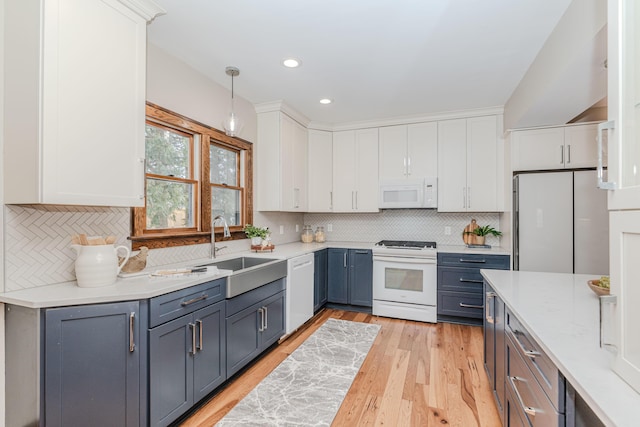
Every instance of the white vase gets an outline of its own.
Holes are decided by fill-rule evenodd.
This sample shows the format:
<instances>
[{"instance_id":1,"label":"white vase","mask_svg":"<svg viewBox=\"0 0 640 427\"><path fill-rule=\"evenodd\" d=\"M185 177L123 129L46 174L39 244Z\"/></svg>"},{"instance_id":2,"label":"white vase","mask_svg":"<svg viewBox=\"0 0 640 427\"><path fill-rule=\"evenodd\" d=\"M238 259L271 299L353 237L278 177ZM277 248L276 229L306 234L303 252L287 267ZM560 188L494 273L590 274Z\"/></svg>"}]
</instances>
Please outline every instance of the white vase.
<instances>
[{"instance_id":1,"label":"white vase","mask_svg":"<svg viewBox=\"0 0 640 427\"><path fill-rule=\"evenodd\" d=\"M252 237L251 240L251 245L253 246L257 246L261 245L262 242L262 238L260 237Z\"/></svg>"},{"instance_id":2,"label":"white vase","mask_svg":"<svg viewBox=\"0 0 640 427\"><path fill-rule=\"evenodd\" d=\"M77 245L70 246L77 252L77 257L75 263L75 268L77 283L78 287L96 287L112 285L116 281L118 273L121 271L122 267L128 260L131 253L127 247L123 246L114 247L113 243L108 245L85 246ZM124 260L118 265L117 252L120 248L126 252Z\"/></svg>"}]
</instances>

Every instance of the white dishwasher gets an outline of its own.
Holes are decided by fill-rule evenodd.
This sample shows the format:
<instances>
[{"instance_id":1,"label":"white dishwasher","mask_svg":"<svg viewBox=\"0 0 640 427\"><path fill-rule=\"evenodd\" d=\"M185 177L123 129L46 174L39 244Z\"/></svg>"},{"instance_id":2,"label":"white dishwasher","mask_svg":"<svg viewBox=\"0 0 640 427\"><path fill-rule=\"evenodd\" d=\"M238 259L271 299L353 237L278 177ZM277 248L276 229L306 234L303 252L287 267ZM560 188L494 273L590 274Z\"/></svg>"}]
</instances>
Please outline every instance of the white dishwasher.
<instances>
[{"instance_id":1,"label":"white dishwasher","mask_svg":"<svg viewBox=\"0 0 640 427\"><path fill-rule=\"evenodd\" d=\"M312 253L292 258L288 260L288 272L286 282L286 335L290 334L313 316L314 308L314 254Z\"/></svg>"}]
</instances>

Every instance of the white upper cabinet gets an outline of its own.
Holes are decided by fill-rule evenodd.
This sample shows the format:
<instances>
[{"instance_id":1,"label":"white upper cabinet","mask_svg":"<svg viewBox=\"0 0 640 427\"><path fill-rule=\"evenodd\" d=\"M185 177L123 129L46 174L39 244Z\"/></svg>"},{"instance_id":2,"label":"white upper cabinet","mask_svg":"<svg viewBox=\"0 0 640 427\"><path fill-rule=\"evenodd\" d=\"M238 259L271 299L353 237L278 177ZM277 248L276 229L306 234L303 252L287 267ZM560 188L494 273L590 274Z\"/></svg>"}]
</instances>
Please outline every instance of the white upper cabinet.
<instances>
[{"instance_id":1,"label":"white upper cabinet","mask_svg":"<svg viewBox=\"0 0 640 427\"><path fill-rule=\"evenodd\" d=\"M437 122L415 124L384 127L379 128L379 177L381 181L391 179L403 179L407 178L418 179L428 176L437 176Z\"/></svg>"},{"instance_id":2,"label":"white upper cabinet","mask_svg":"<svg viewBox=\"0 0 640 427\"><path fill-rule=\"evenodd\" d=\"M307 152L308 142L307 129L284 113L279 111L270 111L258 114L257 169L258 183L257 181L258 204L257 208L261 211L280 211L303 212L307 211Z\"/></svg>"},{"instance_id":3,"label":"white upper cabinet","mask_svg":"<svg viewBox=\"0 0 640 427\"><path fill-rule=\"evenodd\" d=\"M501 174L498 162L498 117L494 115L465 119L447 120L438 122L438 210L448 212L490 212L499 210L498 179Z\"/></svg>"},{"instance_id":4,"label":"white upper cabinet","mask_svg":"<svg viewBox=\"0 0 640 427\"><path fill-rule=\"evenodd\" d=\"M146 38L146 22L162 12L154 3L143 0L132 1L100 0L43 0L39 1L5 0L5 80L4 203L33 203L114 206L144 206L144 198Z\"/></svg>"},{"instance_id":5,"label":"white upper cabinet","mask_svg":"<svg viewBox=\"0 0 640 427\"><path fill-rule=\"evenodd\" d=\"M584 125L576 125L520 130L514 130L512 134L512 163L514 171L533 170L551 170L569 168L581 168L596 167L597 161L596 139L597 133L597 124L586 124Z\"/></svg>"},{"instance_id":6,"label":"white upper cabinet","mask_svg":"<svg viewBox=\"0 0 640 427\"><path fill-rule=\"evenodd\" d=\"M378 212L378 128L335 132L333 136L333 212Z\"/></svg>"},{"instance_id":7,"label":"white upper cabinet","mask_svg":"<svg viewBox=\"0 0 640 427\"><path fill-rule=\"evenodd\" d=\"M308 161L308 212L331 212L333 209L333 180L332 176L333 166L333 139L332 132L316 130L309 130Z\"/></svg>"}]
</instances>

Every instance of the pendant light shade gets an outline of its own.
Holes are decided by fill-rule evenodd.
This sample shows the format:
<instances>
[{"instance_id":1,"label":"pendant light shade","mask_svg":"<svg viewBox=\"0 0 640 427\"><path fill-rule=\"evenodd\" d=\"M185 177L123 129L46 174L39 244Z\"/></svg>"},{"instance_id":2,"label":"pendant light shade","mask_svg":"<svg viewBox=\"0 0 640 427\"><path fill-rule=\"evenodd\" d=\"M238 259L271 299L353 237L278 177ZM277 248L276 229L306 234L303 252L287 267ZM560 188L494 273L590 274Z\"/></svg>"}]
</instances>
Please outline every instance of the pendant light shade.
<instances>
[{"instance_id":1,"label":"pendant light shade","mask_svg":"<svg viewBox=\"0 0 640 427\"><path fill-rule=\"evenodd\" d=\"M235 112L234 85L234 77L238 76L240 72L238 68L230 66L225 69L227 75L231 76L231 105L230 112L227 117L224 123L224 128L226 135L231 136L236 136L240 133L241 124Z\"/></svg>"}]
</instances>

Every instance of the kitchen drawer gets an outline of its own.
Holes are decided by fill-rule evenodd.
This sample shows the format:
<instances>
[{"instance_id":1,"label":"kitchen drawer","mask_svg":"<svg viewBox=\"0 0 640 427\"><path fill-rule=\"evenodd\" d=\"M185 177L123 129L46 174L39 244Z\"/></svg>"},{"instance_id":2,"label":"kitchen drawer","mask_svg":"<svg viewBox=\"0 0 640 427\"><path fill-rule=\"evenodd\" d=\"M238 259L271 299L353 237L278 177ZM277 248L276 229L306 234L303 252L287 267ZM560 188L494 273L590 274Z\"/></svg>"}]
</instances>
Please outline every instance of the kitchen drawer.
<instances>
[{"instance_id":1,"label":"kitchen drawer","mask_svg":"<svg viewBox=\"0 0 640 427\"><path fill-rule=\"evenodd\" d=\"M239 295L233 298L227 300L226 311L226 316L229 317L252 305L265 299L281 291L285 290L285 279L279 279L252 290Z\"/></svg>"},{"instance_id":2,"label":"kitchen drawer","mask_svg":"<svg viewBox=\"0 0 640 427\"><path fill-rule=\"evenodd\" d=\"M484 299L482 293L442 291L438 293L438 302L437 311L438 315L444 315L483 319L483 305Z\"/></svg>"},{"instance_id":3,"label":"kitchen drawer","mask_svg":"<svg viewBox=\"0 0 640 427\"><path fill-rule=\"evenodd\" d=\"M456 267L438 267L438 290L445 290L463 292L475 292L481 294L483 291L483 278L479 270L480 269L475 269Z\"/></svg>"},{"instance_id":4,"label":"kitchen drawer","mask_svg":"<svg viewBox=\"0 0 640 427\"><path fill-rule=\"evenodd\" d=\"M514 397L515 402L512 402L516 410L527 419L532 427L549 427L564 426L565 417L563 413L558 413L520 354L519 349L510 336L506 341L506 383L507 394Z\"/></svg>"},{"instance_id":5,"label":"kitchen drawer","mask_svg":"<svg viewBox=\"0 0 640 427\"><path fill-rule=\"evenodd\" d=\"M506 316L506 332L512 341L524 361L545 393L558 411L563 412L565 411L564 399L565 395L565 382L564 378L554 364L511 312L507 309Z\"/></svg>"},{"instance_id":6,"label":"kitchen drawer","mask_svg":"<svg viewBox=\"0 0 640 427\"><path fill-rule=\"evenodd\" d=\"M446 266L491 269L510 269L509 255L472 254L462 253L438 253L438 266Z\"/></svg>"},{"instance_id":7,"label":"kitchen drawer","mask_svg":"<svg viewBox=\"0 0 640 427\"><path fill-rule=\"evenodd\" d=\"M211 304L225 299L226 285L226 277L197 285L174 292L156 297L150 299L149 317L149 327L151 328L190 313Z\"/></svg>"}]
</instances>

